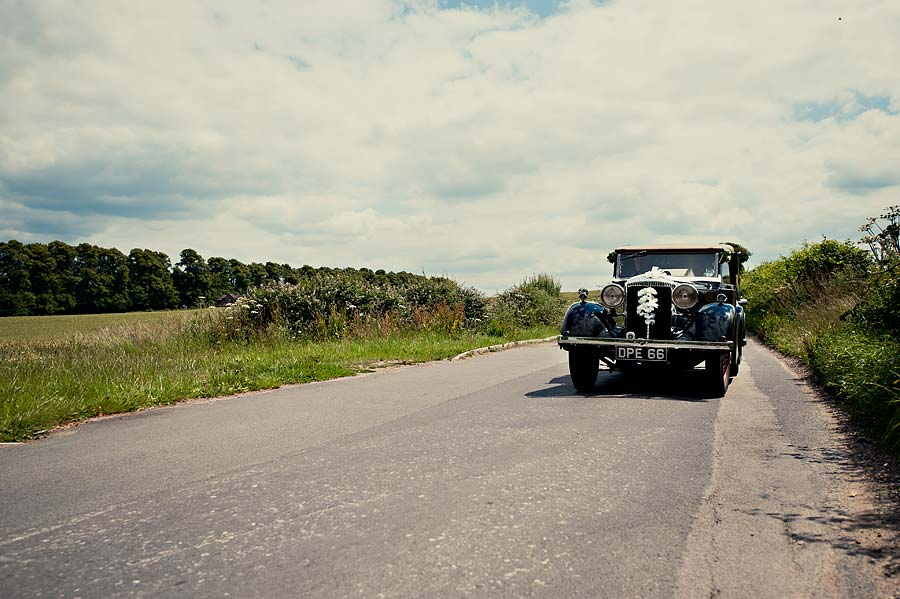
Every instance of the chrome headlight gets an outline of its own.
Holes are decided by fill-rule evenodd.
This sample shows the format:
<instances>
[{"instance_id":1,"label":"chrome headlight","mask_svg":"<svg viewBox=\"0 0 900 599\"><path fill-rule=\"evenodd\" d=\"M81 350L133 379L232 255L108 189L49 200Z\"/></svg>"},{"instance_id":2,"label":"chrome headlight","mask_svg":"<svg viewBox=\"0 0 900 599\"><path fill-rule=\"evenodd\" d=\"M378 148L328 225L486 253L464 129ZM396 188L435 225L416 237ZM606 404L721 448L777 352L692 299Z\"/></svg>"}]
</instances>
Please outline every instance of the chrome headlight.
<instances>
[{"instance_id":1,"label":"chrome headlight","mask_svg":"<svg viewBox=\"0 0 900 599\"><path fill-rule=\"evenodd\" d=\"M674 288L672 295L672 301L679 309L686 310L691 308L697 304L699 299L699 295L698 292L694 286L687 284L681 284Z\"/></svg>"},{"instance_id":2,"label":"chrome headlight","mask_svg":"<svg viewBox=\"0 0 900 599\"><path fill-rule=\"evenodd\" d=\"M624 303L625 293L623 288L617 284L612 283L607 285L601 290L600 297L600 302L606 307L611 309L619 307Z\"/></svg>"}]
</instances>

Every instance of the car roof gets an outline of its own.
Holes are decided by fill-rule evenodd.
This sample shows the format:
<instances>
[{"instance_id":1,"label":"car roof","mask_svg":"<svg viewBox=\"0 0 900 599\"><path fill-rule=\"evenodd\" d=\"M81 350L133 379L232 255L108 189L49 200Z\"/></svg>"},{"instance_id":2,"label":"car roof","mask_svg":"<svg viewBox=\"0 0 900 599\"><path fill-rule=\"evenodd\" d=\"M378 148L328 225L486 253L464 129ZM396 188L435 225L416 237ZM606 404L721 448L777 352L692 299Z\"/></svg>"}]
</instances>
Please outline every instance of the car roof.
<instances>
[{"instance_id":1,"label":"car roof","mask_svg":"<svg viewBox=\"0 0 900 599\"><path fill-rule=\"evenodd\" d=\"M645 245L623 246L615 249L616 253L642 251L685 251L690 252L694 251L698 252L705 251L719 251L734 252L734 248L727 244L718 244L665 244Z\"/></svg>"}]
</instances>

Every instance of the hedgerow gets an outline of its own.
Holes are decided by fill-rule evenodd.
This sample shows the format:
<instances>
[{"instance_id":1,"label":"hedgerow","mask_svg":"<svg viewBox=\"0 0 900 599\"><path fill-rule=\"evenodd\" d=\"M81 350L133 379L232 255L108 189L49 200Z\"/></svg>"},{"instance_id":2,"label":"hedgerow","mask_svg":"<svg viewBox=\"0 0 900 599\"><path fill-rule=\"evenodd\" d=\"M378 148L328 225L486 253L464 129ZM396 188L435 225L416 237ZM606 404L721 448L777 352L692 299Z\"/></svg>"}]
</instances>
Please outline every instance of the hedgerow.
<instances>
[{"instance_id":1,"label":"hedgerow","mask_svg":"<svg viewBox=\"0 0 900 599\"><path fill-rule=\"evenodd\" d=\"M743 295L749 299L748 325L763 341L806 362L819 380L847 410L850 415L888 450L900 457L900 343L895 339L900 332L900 279L897 259L885 259L883 253L874 256L851 243L827 240L817 243L807 243L787 256L758 266L744 276Z\"/></svg>"}]
</instances>

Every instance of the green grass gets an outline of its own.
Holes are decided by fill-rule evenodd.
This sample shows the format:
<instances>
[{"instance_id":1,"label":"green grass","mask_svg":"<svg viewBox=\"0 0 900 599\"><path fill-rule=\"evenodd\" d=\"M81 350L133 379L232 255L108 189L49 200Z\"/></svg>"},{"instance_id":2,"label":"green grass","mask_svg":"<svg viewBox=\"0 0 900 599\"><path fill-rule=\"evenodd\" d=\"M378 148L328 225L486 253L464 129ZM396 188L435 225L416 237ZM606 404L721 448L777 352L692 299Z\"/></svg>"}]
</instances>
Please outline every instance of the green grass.
<instances>
[{"instance_id":1,"label":"green grass","mask_svg":"<svg viewBox=\"0 0 900 599\"><path fill-rule=\"evenodd\" d=\"M467 331L451 334L433 331L398 331L386 336L328 341L295 341L275 335L263 336L253 340L213 343L189 330L199 318L187 321L178 313L69 317L26 317L5 330L0 345L0 441L18 441L38 436L58 425L99 415L131 411L150 406L174 403L185 399L223 395L351 375L383 364L414 363L447 358L467 350L508 341L556 335L556 325L522 328L500 337Z\"/></svg>"},{"instance_id":2,"label":"green grass","mask_svg":"<svg viewBox=\"0 0 900 599\"><path fill-rule=\"evenodd\" d=\"M106 314L43 316L20 316L0 318L0 343L11 341L50 341L61 340L78 335L88 335L105 331L137 326L150 326L167 325L173 322L180 322L188 319L197 312L192 310L140 312Z\"/></svg>"},{"instance_id":3,"label":"green grass","mask_svg":"<svg viewBox=\"0 0 900 599\"><path fill-rule=\"evenodd\" d=\"M578 291L564 291L559 294L566 302L567 306L572 303L579 301ZM595 290L589 290L588 300L598 302L599 300L600 290L599 289Z\"/></svg>"},{"instance_id":4,"label":"green grass","mask_svg":"<svg viewBox=\"0 0 900 599\"><path fill-rule=\"evenodd\" d=\"M900 456L900 341L886 337L880 337L867 332L851 328L816 335L808 347L808 361L823 384L841 400L852 417L893 455Z\"/></svg>"}]
</instances>

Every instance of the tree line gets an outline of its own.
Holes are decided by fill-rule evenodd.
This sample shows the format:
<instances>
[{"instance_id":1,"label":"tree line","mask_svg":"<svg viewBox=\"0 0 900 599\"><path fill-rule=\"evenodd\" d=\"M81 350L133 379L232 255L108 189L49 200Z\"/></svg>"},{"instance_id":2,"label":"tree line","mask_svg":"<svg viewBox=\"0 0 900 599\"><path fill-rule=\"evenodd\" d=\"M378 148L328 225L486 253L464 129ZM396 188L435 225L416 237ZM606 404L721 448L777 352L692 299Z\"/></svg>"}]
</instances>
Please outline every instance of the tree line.
<instances>
[{"instance_id":1,"label":"tree line","mask_svg":"<svg viewBox=\"0 0 900 599\"><path fill-rule=\"evenodd\" d=\"M299 268L273 262L245 264L233 258L213 257L206 259L190 247L181 251L179 261L173 264L167 254L153 250L134 248L126 255L117 249L84 243L73 246L60 241L24 244L15 240L0 243L0 316L100 313L184 308L213 303L226 294L242 294L250 288L274 282L297 283L320 272L334 272L341 269L317 268L306 265ZM363 269L342 269L367 276L405 279L419 276L406 273L388 273Z\"/></svg>"}]
</instances>

